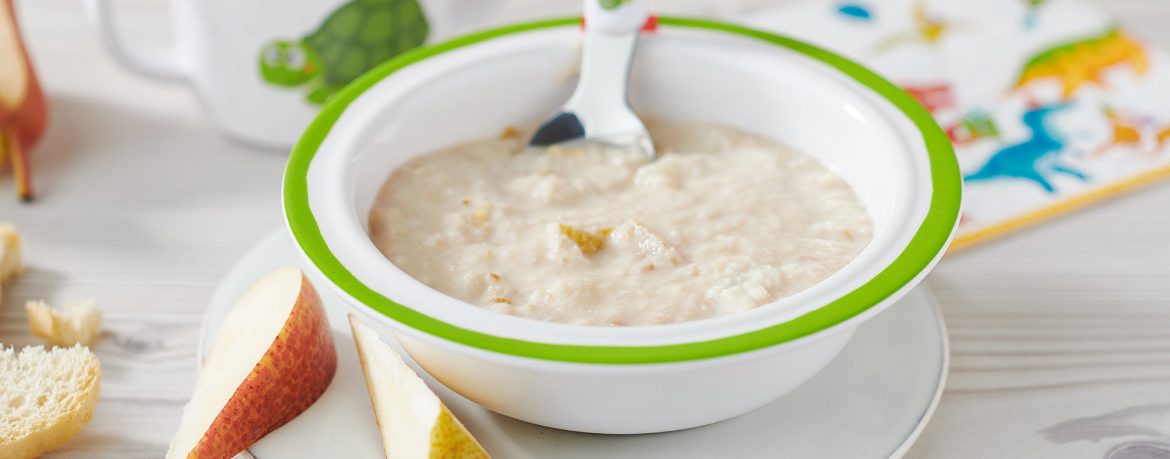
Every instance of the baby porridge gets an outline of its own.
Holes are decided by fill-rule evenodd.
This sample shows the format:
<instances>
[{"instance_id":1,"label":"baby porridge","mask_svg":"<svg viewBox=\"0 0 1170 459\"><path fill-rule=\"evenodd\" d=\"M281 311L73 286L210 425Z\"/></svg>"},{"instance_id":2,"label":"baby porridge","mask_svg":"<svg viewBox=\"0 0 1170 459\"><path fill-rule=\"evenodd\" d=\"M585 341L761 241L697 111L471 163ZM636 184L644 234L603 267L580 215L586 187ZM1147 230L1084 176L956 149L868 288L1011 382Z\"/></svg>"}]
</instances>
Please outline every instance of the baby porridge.
<instances>
[{"instance_id":1,"label":"baby porridge","mask_svg":"<svg viewBox=\"0 0 1170 459\"><path fill-rule=\"evenodd\" d=\"M757 136L717 125L658 121L647 124L661 156L648 164L638 152L612 148L569 149L555 146L540 152L523 151L526 136L511 129L500 136L419 156L396 170L384 184L370 213L370 237L383 254L408 274L443 293L490 310L539 320L584 325L646 325L692 321L744 311L794 294L828 277L854 259L872 239L872 225L864 206L847 183L815 159Z\"/></svg>"}]
</instances>

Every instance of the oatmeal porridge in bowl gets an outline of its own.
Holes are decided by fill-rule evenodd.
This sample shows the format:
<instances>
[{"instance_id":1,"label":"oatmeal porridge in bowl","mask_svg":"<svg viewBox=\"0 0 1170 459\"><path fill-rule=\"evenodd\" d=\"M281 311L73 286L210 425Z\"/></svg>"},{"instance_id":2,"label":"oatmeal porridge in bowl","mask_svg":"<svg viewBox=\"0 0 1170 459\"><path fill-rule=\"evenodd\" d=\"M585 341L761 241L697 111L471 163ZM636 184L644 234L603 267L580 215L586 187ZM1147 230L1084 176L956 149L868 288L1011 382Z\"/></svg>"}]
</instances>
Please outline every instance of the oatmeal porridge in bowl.
<instances>
[{"instance_id":1,"label":"oatmeal porridge in bowl","mask_svg":"<svg viewBox=\"0 0 1170 459\"><path fill-rule=\"evenodd\" d=\"M949 142L925 110L900 89L854 63L799 42L729 24L661 17L658 28L641 39L631 76L630 105L650 123L662 156L648 165L631 161L626 152L559 148L532 153L517 152L525 134L506 128L532 125L569 96L574 79L565 77L581 34L577 19L544 21L479 33L405 54L371 71L331 99L294 149L285 173L284 202L288 228L321 283L335 290L362 318L389 326L410 357L448 388L498 413L545 426L594 433L662 432L708 424L753 410L796 388L831 361L859 325L902 297L928 273L946 248L957 221L961 181Z\"/></svg>"},{"instance_id":2,"label":"oatmeal porridge in bowl","mask_svg":"<svg viewBox=\"0 0 1170 459\"><path fill-rule=\"evenodd\" d=\"M711 124L658 121L648 125L662 156L649 164L639 152L595 146L582 150L557 146L530 152L523 148L527 135L510 128L502 135L419 156L394 171L377 196L369 217L369 237L388 259L412 277L448 295L489 310L534 319L579 325L647 325L685 322L741 312L787 297L828 277L857 256L873 237L868 213L847 182L813 158L763 138Z\"/></svg>"}]
</instances>

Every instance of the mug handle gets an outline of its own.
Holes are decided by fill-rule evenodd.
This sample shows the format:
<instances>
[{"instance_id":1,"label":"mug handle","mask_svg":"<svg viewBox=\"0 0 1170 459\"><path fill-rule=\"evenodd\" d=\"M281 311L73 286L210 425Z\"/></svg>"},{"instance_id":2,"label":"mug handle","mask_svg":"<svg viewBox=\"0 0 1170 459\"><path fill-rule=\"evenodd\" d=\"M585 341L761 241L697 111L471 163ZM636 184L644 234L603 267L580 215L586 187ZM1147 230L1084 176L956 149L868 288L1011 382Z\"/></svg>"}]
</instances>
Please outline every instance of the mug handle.
<instances>
[{"instance_id":1,"label":"mug handle","mask_svg":"<svg viewBox=\"0 0 1170 459\"><path fill-rule=\"evenodd\" d=\"M178 56L174 50L163 51L147 48L139 48L129 44L117 29L112 0L83 0L90 19L97 31L102 42L117 63L130 71L149 78L174 83L188 83L189 76L179 63Z\"/></svg>"}]
</instances>

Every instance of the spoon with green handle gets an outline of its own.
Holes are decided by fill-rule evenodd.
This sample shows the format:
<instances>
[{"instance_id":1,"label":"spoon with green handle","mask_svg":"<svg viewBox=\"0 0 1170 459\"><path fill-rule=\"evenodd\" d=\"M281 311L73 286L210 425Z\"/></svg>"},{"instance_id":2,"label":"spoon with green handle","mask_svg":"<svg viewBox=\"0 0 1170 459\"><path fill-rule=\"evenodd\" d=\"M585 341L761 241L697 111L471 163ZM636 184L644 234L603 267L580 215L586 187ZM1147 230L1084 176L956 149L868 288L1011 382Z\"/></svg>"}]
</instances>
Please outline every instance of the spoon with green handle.
<instances>
[{"instance_id":1,"label":"spoon with green handle","mask_svg":"<svg viewBox=\"0 0 1170 459\"><path fill-rule=\"evenodd\" d=\"M584 0L584 20L585 28L580 75L575 91L565 105L553 113L535 133L529 141L530 146L547 146L557 144L577 145L594 143L623 148L638 148L652 161L656 156L656 151L645 125L631 109L627 99L628 82L631 66L641 29L648 16L647 0Z\"/></svg>"}]
</instances>

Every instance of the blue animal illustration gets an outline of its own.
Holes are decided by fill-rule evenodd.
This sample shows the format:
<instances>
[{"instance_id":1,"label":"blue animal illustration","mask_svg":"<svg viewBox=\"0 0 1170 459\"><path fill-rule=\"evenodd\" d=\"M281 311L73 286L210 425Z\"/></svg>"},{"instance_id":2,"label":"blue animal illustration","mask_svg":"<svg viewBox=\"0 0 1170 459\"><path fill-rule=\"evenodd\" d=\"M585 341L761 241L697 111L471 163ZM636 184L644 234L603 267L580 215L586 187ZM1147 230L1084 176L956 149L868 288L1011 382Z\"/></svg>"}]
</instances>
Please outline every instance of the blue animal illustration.
<instances>
[{"instance_id":1,"label":"blue animal illustration","mask_svg":"<svg viewBox=\"0 0 1170 459\"><path fill-rule=\"evenodd\" d=\"M1060 104L1032 109L1023 114L1023 123L1031 130L1031 138L1023 142L1006 147L994 154L978 172L965 177L966 182L1004 178L1020 178L1030 180L1038 184L1050 193L1055 193L1055 189L1046 176L1055 173L1062 173L1076 177L1082 180L1087 180L1086 175L1059 162L1059 155L1064 149L1064 141L1059 134L1053 131L1046 121L1049 115L1069 107L1069 102Z\"/></svg>"},{"instance_id":2,"label":"blue animal illustration","mask_svg":"<svg viewBox=\"0 0 1170 459\"><path fill-rule=\"evenodd\" d=\"M869 9L864 4L850 3L846 3L838 6L837 11L840 14L850 19L868 21L872 19L872 14Z\"/></svg>"}]
</instances>

